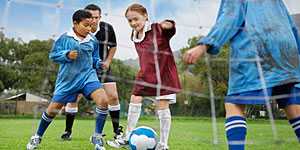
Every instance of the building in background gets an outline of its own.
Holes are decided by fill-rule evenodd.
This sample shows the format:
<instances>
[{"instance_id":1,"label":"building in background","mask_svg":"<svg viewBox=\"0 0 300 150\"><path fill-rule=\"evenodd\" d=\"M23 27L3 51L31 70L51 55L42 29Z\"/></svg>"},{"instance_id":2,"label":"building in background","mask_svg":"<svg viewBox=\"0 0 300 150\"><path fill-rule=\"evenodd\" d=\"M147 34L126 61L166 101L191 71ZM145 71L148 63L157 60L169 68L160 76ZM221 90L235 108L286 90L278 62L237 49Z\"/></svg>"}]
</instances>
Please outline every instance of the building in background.
<instances>
[{"instance_id":1,"label":"building in background","mask_svg":"<svg viewBox=\"0 0 300 150\"><path fill-rule=\"evenodd\" d=\"M23 93L13 96L0 100L0 114L19 115L36 114L42 112L47 109L48 104L48 100L39 96L28 93Z\"/></svg>"}]
</instances>

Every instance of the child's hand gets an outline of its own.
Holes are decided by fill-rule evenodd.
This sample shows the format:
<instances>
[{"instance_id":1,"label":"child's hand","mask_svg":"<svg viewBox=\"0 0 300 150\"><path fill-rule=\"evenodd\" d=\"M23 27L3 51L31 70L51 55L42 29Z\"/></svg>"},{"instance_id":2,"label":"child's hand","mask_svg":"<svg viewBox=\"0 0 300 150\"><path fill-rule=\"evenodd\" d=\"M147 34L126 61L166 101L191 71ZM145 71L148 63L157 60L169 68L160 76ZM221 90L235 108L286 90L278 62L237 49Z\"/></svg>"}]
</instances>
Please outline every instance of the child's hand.
<instances>
[{"instance_id":1,"label":"child's hand","mask_svg":"<svg viewBox=\"0 0 300 150\"><path fill-rule=\"evenodd\" d=\"M71 50L68 54L68 58L72 60L75 60L77 58L78 54L77 50Z\"/></svg>"},{"instance_id":2,"label":"child's hand","mask_svg":"<svg viewBox=\"0 0 300 150\"><path fill-rule=\"evenodd\" d=\"M193 64L197 62L198 58L202 56L206 53L207 49L207 46L205 45L199 45L195 47L190 49L184 53L183 57L183 61L187 64Z\"/></svg>"},{"instance_id":3,"label":"child's hand","mask_svg":"<svg viewBox=\"0 0 300 150\"><path fill-rule=\"evenodd\" d=\"M173 23L172 23L169 21L162 21L160 24L161 28L164 29L170 29L174 27Z\"/></svg>"},{"instance_id":4,"label":"child's hand","mask_svg":"<svg viewBox=\"0 0 300 150\"><path fill-rule=\"evenodd\" d=\"M106 70L109 69L110 63L110 62L106 60L107 61L102 62L102 68Z\"/></svg>"}]
</instances>

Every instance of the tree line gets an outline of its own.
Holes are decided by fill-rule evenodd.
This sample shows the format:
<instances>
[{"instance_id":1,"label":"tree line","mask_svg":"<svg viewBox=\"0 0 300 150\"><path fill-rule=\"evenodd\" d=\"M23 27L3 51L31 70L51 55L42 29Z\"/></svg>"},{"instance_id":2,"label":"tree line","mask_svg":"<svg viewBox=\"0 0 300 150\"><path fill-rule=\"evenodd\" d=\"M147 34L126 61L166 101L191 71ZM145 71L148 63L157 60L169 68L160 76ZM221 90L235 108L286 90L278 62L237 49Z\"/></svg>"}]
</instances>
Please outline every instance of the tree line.
<instances>
[{"instance_id":1,"label":"tree line","mask_svg":"<svg viewBox=\"0 0 300 150\"><path fill-rule=\"evenodd\" d=\"M52 62L47 58L54 41L52 39L46 40L32 40L28 42L23 42L22 39L7 38L4 34L0 32L0 93L5 90L18 92L14 94L22 92L28 92L42 96L49 99L51 98L54 90L56 76L58 69L58 65ZM229 46L225 45L222 49L218 57L207 56L210 68L204 60L206 59L200 59L195 65L189 66L185 65L180 59L177 59L177 66L183 90L177 97L177 103L171 106L173 115L203 116L210 116L211 112L210 103L210 94L208 78L210 74L213 88L213 93L215 97L216 110L217 116L224 116L224 96L226 96L228 75L228 62ZM130 97L134 79L137 69L126 65L120 60L114 59L111 65L114 77L117 82L119 97L123 105L127 107ZM181 54L182 54L188 49L196 45L197 42L200 37L193 37L188 40L187 45L180 50ZM149 106L151 110L154 107Z\"/></svg>"}]
</instances>

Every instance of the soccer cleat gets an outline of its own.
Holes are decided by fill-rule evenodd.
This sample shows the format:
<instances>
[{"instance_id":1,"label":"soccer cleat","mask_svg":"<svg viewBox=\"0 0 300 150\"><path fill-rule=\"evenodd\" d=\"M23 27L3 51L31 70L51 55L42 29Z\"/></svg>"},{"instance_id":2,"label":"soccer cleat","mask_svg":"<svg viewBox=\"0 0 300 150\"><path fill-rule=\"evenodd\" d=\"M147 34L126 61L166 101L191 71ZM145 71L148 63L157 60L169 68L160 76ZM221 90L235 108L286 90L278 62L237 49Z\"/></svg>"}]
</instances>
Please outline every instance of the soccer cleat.
<instances>
[{"instance_id":1,"label":"soccer cleat","mask_svg":"<svg viewBox=\"0 0 300 150\"><path fill-rule=\"evenodd\" d=\"M123 134L123 126L119 126L119 127L115 136L121 134Z\"/></svg>"},{"instance_id":2,"label":"soccer cleat","mask_svg":"<svg viewBox=\"0 0 300 150\"><path fill-rule=\"evenodd\" d=\"M29 143L27 144L26 149L28 150L32 150L36 149L41 142L41 140L42 140L40 136L36 135L35 135L33 136L32 136Z\"/></svg>"},{"instance_id":3,"label":"soccer cleat","mask_svg":"<svg viewBox=\"0 0 300 150\"><path fill-rule=\"evenodd\" d=\"M96 150L105 150L104 144L104 140L102 135L100 134L93 134L95 135L91 136L90 140L93 145L94 143L95 149Z\"/></svg>"},{"instance_id":4,"label":"soccer cleat","mask_svg":"<svg viewBox=\"0 0 300 150\"><path fill-rule=\"evenodd\" d=\"M155 150L168 150L169 149L168 146L164 145L165 144L158 143L156 146Z\"/></svg>"},{"instance_id":5,"label":"soccer cleat","mask_svg":"<svg viewBox=\"0 0 300 150\"><path fill-rule=\"evenodd\" d=\"M73 133L66 131L61 135L61 139L66 141L70 141L72 139L71 134Z\"/></svg>"},{"instance_id":6,"label":"soccer cleat","mask_svg":"<svg viewBox=\"0 0 300 150\"><path fill-rule=\"evenodd\" d=\"M119 135L115 135L114 138L114 140L108 141L107 142L108 145L115 148L120 148L127 147L128 145L128 141L129 137L126 137L128 136L122 134L121 132ZM130 135L129 133L128 135Z\"/></svg>"}]
</instances>

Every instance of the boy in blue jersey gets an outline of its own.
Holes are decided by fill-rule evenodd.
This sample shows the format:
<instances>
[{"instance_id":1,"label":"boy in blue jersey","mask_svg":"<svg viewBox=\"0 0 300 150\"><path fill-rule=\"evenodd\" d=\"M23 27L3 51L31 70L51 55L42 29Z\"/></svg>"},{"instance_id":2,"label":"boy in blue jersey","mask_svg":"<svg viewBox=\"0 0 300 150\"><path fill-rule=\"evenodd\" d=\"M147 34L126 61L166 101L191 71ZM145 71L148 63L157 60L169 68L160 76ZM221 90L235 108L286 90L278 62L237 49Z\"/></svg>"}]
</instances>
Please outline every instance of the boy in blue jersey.
<instances>
[{"instance_id":1,"label":"boy in blue jersey","mask_svg":"<svg viewBox=\"0 0 300 150\"><path fill-rule=\"evenodd\" d=\"M76 101L77 96L81 93L87 98L94 100L97 106L96 109L96 115L97 113L95 132L91 138L91 142L95 145L95 149L100 150L104 150L102 132L107 114L107 97L105 92L102 87L102 85L98 80L95 68L99 68L101 64L97 44L93 37L89 34L92 27L92 16L87 10L78 10L73 15L73 28L69 31L61 36L56 40L50 53L49 58L60 65L53 98L47 109L47 111L43 113L36 133L32 136L30 141L27 145L27 149L29 150L37 148L41 141L43 135L53 119L62 107L67 103Z\"/></svg>"},{"instance_id":2,"label":"boy in blue jersey","mask_svg":"<svg viewBox=\"0 0 300 150\"><path fill-rule=\"evenodd\" d=\"M270 101L270 96L277 101L279 107L284 109L288 119L294 130L297 137L300 141L300 87L298 83L300 82L300 60L299 56L300 48L300 44L299 35L295 25L288 12L282 0L222 0L216 23L206 37L200 39L197 46L189 50L184 54L183 59L186 63L191 64L195 63L199 57L203 56L206 52L210 54L217 54L221 46L228 42L231 45L229 75L228 92L225 100L226 118L225 128L229 147L230 150L244 150L247 128L244 112L246 104L265 104Z\"/></svg>"},{"instance_id":3,"label":"boy in blue jersey","mask_svg":"<svg viewBox=\"0 0 300 150\"><path fill-rule=\"evenodd\" d=\"M102 21L100 23L101 15L101 8L94 4L88 4L84 9L88 11L92 14L93 21L93 25L91 31L94 36L98 42L99 50L99 56L102 61L102 65L101 69L97 69L98 78L101 83L103 83L103 87L107 95L108 99L108 113L110 114L113 127L113 131L115 134L113 139L117 139L122 137L122 128L119 124L120 116L120 107L118 95L116 82L113 78L111 67L109 67L112 61L114 55L116 51L117 45L115 33L112 25ZM78 102L80 98L79 96L76 103L68 103L65 107L66 121L65 132L61 135L61 139L66 140L71 140L72 136L72 129L76 114L78 111ZM110 141L106 141L109 143Z\"/></svg>"}]
</instances>

